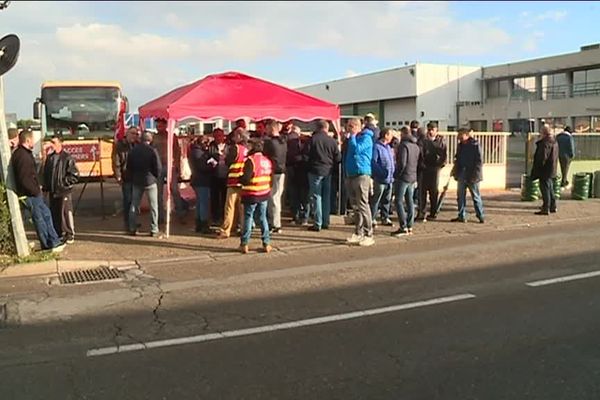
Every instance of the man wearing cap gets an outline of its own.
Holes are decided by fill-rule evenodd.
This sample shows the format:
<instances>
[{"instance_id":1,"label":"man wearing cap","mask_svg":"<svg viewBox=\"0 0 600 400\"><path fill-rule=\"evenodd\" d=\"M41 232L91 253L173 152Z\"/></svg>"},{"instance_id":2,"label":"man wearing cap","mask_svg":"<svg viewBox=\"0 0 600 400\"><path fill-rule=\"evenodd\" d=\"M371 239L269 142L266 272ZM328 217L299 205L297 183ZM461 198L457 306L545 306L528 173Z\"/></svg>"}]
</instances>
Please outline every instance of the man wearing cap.
<instances>
[{"instance_id":1,"label":"man wearing cap","mask_svg":"<svg viewBox=\"0 0 600 400\"><path fill-rule=\"evenodd\" d=\"M79 172L74 159L68 152L63 150L63 139L61 134L57 134L52 138L50 143L53 152L46 157L43 175L43 191L49 193L49 201L52 218L55 230L58 236L63 238L65 242L69 244L73 243L75 234L73 210L71 194L74 186L79 181Z\"/></svg>"},{"instance_id":2,"label":"man wearing cap","mask_svg":"<svg viewBox=\"0 0 600 400\"><path fill-rule=\"evenodd\" d=\"M380 133L380 128L377 126L378 122L375 117L374 113L369 113L365 115L364 120L364 127L372 132L373 132L374 138L378 138Z\"/></svg>"}]
</instances>

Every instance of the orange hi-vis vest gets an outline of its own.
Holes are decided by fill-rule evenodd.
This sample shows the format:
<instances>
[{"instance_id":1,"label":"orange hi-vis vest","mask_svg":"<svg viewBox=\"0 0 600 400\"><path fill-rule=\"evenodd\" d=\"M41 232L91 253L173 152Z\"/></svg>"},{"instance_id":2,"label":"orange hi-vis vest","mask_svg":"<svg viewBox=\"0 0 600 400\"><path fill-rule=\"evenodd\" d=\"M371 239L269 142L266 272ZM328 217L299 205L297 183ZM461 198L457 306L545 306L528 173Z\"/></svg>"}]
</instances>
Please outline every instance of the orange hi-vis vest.
<instances>
[{"instance_id":1,"label":"orange hi-vis vest","mask_svg":"<svg viewBox=\"0 0 600 400\"><path fill-rule=\"evenodd\" d=\"M238 144L236 145L237 151L237 155L236 159L229 167L228 175L227 180L227 187L241 187L240 179L243 174L243 169L245 160L247 156L248 150L245 146Z\"/></svg>"},{"instance_id":2,"label":"orange hi-vis vest","mask_svg":"<svg viewBox=\"0 0 600 400\"><path fill-rule=\"evenodd\" d=\"M248 157L248 159L253 165L253 170L254 172L249 184L242 186L241 197L254 197L256 198L270 195L271 189L271 178L273 170L271 159L269 159L261 153L255 153Z\"/></svg>"}]
</instances>

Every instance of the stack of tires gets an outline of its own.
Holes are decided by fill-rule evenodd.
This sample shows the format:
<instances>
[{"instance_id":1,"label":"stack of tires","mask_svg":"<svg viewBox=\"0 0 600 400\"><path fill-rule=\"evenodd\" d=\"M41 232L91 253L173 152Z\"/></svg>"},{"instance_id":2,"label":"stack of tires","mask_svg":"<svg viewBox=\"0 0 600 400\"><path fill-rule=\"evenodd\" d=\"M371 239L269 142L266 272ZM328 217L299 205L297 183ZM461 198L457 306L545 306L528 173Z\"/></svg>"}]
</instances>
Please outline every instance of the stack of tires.
<instances>
[{"instance_id":1,"label":"stack of tires","mask_svg":"<svg viewBox=\"0 0 600 400\"><path fill-rule=\"evenodd\" d=\"M539 180L532 180L530 176L523 174L521 178L521 201L535 201L539 200L541 195L539 183Z\"/></svg>"},{"instance_id":2,"label":"stack of tires","mask_svg":"<svg viewBox=\"0 0 600 400\"><path fill-rule=\"evenodd\" d=\"M594 193L593 193L595 198L600 198L600 171L596 171L594 174L594 179L593 183Z\"/></svg>"},{"instance_id":3,"label":"stack of tires","mask_svg":"<svg viewBox=\"0 0 600 400\"><path fill-rule=\"evenodd\" d=\"M585 200L590 197L590 193L592 186L592 182L591 178L592 174L586 173L578 173L573 176L572 198L576 200Z\"/></svg>"},{"instance_id":4,"label":"stack of tires","mask_svg":"<svg viewBox=\"0 0 600 400\"><path fill-rule=\"evenodd\" d=\"M554 178L553 179L553 186L555 197L557 200L560 199L561 195L561 185L562 177L559 175L558 175Z\"/></svg>"}]
</instances>

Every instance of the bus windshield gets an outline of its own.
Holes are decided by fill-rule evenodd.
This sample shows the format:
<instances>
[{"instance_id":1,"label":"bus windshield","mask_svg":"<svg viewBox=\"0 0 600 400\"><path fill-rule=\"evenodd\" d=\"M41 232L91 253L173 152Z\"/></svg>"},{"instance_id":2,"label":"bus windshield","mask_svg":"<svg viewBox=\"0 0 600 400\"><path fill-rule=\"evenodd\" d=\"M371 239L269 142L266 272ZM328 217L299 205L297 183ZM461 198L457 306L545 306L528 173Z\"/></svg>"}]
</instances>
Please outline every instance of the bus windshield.
<instances>
[{"instance_id":1,"label":"bus windshield","mask_svg":"<svg viewBox=\"0 0 600 400\"><path fill-rule=\"evenodd\" d=\"M119 109L119 99L121 94L119 88L113 87L47 87L42 90L42 101L45 105L46 113L46 134L50 136L60 132L66 136L94 138L114 135Z\"/></svg>"}]
</instances>

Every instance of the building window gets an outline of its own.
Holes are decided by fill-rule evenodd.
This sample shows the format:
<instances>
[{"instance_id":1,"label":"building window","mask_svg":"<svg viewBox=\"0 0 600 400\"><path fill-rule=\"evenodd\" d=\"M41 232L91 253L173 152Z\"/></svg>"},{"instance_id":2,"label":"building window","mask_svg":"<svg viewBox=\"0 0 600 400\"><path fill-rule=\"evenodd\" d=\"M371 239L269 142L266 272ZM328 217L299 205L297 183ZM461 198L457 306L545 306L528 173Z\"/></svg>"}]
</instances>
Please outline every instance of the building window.
<instances>
[{"instance_id":1,"label":"building window","mask_svg":"<svg viewBox=\"0 0 600 400\"><path fill-rule=\"evenodd\" d=\"M512 133L521 135L530 132L534 132L534 124L535 120L521 119L509 119L509 131Z\"/></svg>"},{"instance_id":2,"label":"building window","mask_svg":"<svg viewBox=\"0 0 600 400\"><path fill-rule=\"evenodd\" d=\"M410 123L407 119L404 123L404 125L409 125Z\"/></svg>"},{"instance_id":3,"label":"building window","mask_svg":"<svg viewBox=\"0 0 600 400\"><path fill-rule=\"evenodd\" d=\"M574 129L576 133L589 133L591 130L591 119L593 119L589 116L585 116L581 117L575 117L574 120Z\"/></svg>"},{"instance_id":4,"label":"building window","mask_svg":"<svg viewBox=\"0 0 600 400\"><path fill-rule=\"evenodd\" d=\"M492 80L487 82L487 97L492 98L503 97L507 97L509 93L510 82L507 80Z\"/></svg>"},{"instance_id":5,"label":"building window","mask_svg":"<svg viewBox=\"0 0 600 400\"><path fill-rule=\"evenodd\" d=\"M553 99L560 99L568 97L568 86L567 77L566 73L556 73L558 74L544 75L542 77L542 100Z\"/></svg>"},{"instance_id":6,"label":"building window","mask_svg":"<svg viewBox=\"0 0 600 400\"><path fill-rule=\"evenodd\" d=\"M345 116L349 116L353 115L353 105L351 104L348 104L344 105L340 105L340 114Z\"/></svg>"},{"instance_id":7,"label":"building window","mask_svg":"<svg viewBox=\"0 0 600 400\"><path fill-rule=\"evenodd\" d=\"M469 125L470 129L473 129L473 131L478 132L486 132L487 130L487 121L485 120L471 120L473 121L469 121Z\"/></svg>"},{"instance_id":8,"label":"building window","mask_svg":"<svg viewBox=\"0 0 600 400\"><path fill-rule=\"evenodd\" d=\"M396 126L397 125L397 121L393 121L392 124L392 126Z\"/></svg>"},{"instance_id":9,"label":"building window","mask_svg":"<svg viewBox=\"0 0 600 400\"><path fill-rule=\"evenodd\" d=\"M392 124L388 121L386 121L385 125L388 126L390 126Z\"/></svg>"},{"instance_id":10,"label":"building window","mask_svg":"<svg viewBox=\"0 0 600 400\"><path fill-rule=\"evenodd\" d=\"M532 99L536 99L536 79L533 75L529 77L513 78L513 85L511 93L511 98Z\"/></svg>"},{"instance_id":11,"label":"building window","mask_svg":"<svg viewBox=\"0 0 600 400\"><path fill-rule=\"evenodd\" d=\"M600 68L595 69L585 70L579 71L575 71L573 75L573 96L596 96L600 95Z\"/></svg>"},{"instance_id":12,"label":"building window","mask_svg":"<svg viewBox=\"0 0 600 400\"><path fill-rule=\"evenodd\" d=\"M591 121L591 133L600 133L600 116L592 116Z\"/></svg>"}]
</instances>

